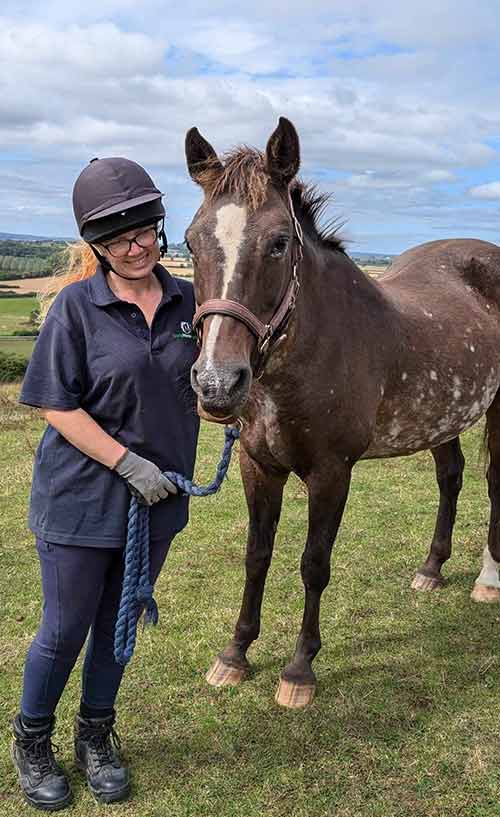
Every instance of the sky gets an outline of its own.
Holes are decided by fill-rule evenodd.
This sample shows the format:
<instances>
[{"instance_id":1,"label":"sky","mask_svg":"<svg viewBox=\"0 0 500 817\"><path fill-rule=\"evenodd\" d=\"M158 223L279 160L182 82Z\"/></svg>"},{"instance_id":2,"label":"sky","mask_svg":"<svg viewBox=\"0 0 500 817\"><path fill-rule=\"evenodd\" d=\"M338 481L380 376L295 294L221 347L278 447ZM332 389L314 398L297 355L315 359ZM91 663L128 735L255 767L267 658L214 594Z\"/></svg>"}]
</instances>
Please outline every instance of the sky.
<instances>
[{"instance_id":1,"label":"sky","mask_svg":"<svg viewBox=\"0 0 500 817\"><path fill-rule=\"evenodd\" d=\"M462 236L500 242L500 18L498 0L420 0L416 3L387 0L271 0L233 1L88 0L84 3L59 0L2 0L0 15L0 231L71 237L77 235L70 200L75 177L92 157L124 155L144 165L166 196L168 235L179 242L201 200L201 192L188 177L184 155L184 132L194 124L220 153L243 143L263 149L281 114L296 126L301 141L301 178L334 195L326 217L343 220L342 234L350 252L398 253L423 241Z\"/></svg>"}]
</instances>

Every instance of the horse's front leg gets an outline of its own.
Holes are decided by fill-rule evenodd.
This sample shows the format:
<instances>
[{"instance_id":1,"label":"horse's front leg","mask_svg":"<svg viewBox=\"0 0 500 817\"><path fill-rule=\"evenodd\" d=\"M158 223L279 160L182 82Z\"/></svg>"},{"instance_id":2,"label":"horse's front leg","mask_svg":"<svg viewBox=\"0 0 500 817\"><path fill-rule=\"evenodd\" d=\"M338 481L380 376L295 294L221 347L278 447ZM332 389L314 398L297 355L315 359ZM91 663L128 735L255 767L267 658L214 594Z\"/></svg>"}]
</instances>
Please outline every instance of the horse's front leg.
<instances>
[{"instance_id":1,"label":"horse's front leg","mask_svg":"<svg viewBox=\"0 0 500 817\"><path fill-rule=\"evenodd\" d=\"M321 595L330 580L330 559L332 549L342 516L349 489L351 468L346 461L331 461L326 472L312 475L306 481L309 493L309 521L307 541L301 562L301 572L305 590L305 605L301 630L297 642L294 657L282 672L276 698L278 704L291 708L302 708L310 703L314 695L316 680L311 664L321 647L319 620Z\"/></svg>"},{"instance_id":2,"label":"horse's front leg","mask_svg":"<svg viewBox=\"0 0 500 817\"><path fill-rule=\"evenodd\" d=\"M275 535L280 516L283 491L288 474L264 469L240 446L240 464L249 515L249 523L246 558L246 579L240 614L237 622L233 639L218 656L206 677L208 683L214 686L236 685L247 675L250 668L246 653L251 643L259 636L261 607L266 577L272 557Z\"/></svg>"}]
</instances>

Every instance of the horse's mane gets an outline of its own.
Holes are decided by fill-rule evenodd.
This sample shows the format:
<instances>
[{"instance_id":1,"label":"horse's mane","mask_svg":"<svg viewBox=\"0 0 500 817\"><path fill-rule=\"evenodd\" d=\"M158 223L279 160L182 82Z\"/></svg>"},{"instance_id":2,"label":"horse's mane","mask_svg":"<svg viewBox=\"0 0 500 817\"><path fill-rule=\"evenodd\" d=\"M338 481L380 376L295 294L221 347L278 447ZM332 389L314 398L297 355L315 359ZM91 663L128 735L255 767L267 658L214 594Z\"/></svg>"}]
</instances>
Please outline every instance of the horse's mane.
<instances>
[{"instance_id":1,"label":"horse's mane","mask_svg":"<svg viewBox=\"0 0 500 817\"><path fill-rule=\"evenodd\" d=\"M320 192L315 185L296 180L292 184L290 192L295 213L304 231L312 240L317 240L324 248L345 253L346 249L343 241L338 234L344 223L339 217L333 217L329 219L321 226L321 221L332 199L332 195Z\"/></svg>"},{"instance_id":2,"label":"horse's mane","mask_svg":"<svg viewBox=\"0 0 500 817\"><path fill-rule=\"evenodd\" d=\"M227 194L235 196L246 204L251 213L264 204L270 179L265 167L265 158L263 153L253 148L243 145L223 154L221 158L215 157L207 161L203 170L197 176L197 182L204 188L206 196L210 201ZM317 242L327 249L345 252L344 243L337 234L343 223L336 218L331 219L321 227L320 222L331 199L331 195L322 193L313 185L295 179L290 189L294 210L303 230L312 240ZM223 171L219 170L222 162Z\"/></svg>"}]
</instances>

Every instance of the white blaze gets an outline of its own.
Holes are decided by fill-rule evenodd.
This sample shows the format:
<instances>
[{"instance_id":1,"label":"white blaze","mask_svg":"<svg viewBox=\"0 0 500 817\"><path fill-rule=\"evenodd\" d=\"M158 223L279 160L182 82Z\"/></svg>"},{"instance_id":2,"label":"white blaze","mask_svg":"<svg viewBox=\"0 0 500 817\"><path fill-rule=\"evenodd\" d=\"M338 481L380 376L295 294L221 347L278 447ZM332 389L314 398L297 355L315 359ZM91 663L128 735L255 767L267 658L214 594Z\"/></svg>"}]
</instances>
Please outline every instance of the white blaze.
<instances>
[{"instance_id":1,"label":"white blaze","mask_svg":"<svg viewBox=\"0 0 500 817\"><path fill-rule=\"evenodd\" d=\"M233 277L237 264L246 224L247 212L246 207L231 203L223 206L217 211L215 235L223 254L223 276L222 291L219 297L223 299L227 298L228 289ZM207 364L211 361L223 316L215 316L212 320L205 346L205 353Z\"/></svg>"}]
</instances>

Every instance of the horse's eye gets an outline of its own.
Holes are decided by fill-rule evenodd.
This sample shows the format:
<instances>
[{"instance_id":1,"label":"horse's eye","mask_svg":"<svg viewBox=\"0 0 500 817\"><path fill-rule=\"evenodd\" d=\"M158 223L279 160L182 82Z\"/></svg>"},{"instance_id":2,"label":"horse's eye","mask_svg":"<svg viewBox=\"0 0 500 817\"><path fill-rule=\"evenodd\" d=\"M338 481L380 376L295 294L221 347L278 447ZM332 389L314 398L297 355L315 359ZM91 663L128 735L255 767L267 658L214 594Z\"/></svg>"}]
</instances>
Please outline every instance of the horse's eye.
<instances>
[{"instance_id":1,"label":"horse's eye","mask_svg":"<svg viewBox=\"0 0 500 817\"><path fill-rule=\"evenodd\" d=\"M274 241L270 249L269 253L271 257L276 258L281 258L285 253L287 249L289 241L288 237L282 236Z\"/></svg>"}]
</instances>

